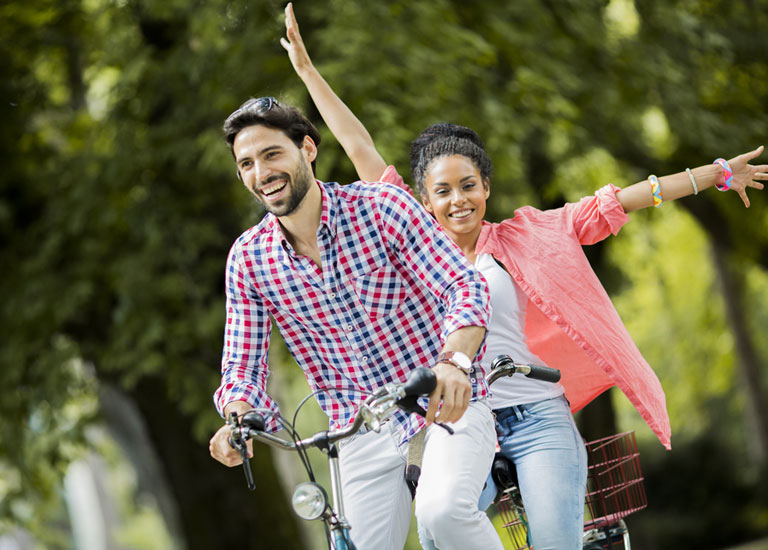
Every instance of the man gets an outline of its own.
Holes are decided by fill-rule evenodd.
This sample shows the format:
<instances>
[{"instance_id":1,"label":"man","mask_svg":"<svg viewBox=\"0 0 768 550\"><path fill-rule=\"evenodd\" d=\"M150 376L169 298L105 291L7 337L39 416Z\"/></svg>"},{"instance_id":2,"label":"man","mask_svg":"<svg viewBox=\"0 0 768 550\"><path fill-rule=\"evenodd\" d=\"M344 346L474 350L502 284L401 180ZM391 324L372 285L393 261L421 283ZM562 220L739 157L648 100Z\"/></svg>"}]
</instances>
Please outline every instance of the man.
<instances>
[{"instance_id":1,"label":"man","mask_svg":"<svg viewBox=\"0 0 768 550\"><path fill-rule=\"evenodd\" d=\"M317 181L312 174L320 135L296 108L279 104L273 97L248 100L225 121L224 129L242 183L269 211L261 222L241 235L231 249L227 266L227 318L222 365L222 382L215 395L216 407L223 416L255 407L278 410L266 391L271 315L314 391L333 429L348 425L366 395L387 382L404 380L415 366L432 366L439 383L430 396L422 473L416 496L418 517L444 548L502 548L488 518L477 509L477 501L493 457L495 438L492 416L484 398L488 393L477 361L488 318L489 301L486 283L410 194L394 186L359 182L347 186ZM411 496L403 477L408 440L424 427L425 420L399 412L378 433L371 431L344 441L340 449L342 487L353 539L360 550L401 549L408 534ZM240 455L227 444L229 428L223 425L209 442L212 456L230 467L240 464ZM435 420L454 423L454 436L431 425ZM275 418L267 418L269 429L277 429Z\"/></svg>"}]
</instances>

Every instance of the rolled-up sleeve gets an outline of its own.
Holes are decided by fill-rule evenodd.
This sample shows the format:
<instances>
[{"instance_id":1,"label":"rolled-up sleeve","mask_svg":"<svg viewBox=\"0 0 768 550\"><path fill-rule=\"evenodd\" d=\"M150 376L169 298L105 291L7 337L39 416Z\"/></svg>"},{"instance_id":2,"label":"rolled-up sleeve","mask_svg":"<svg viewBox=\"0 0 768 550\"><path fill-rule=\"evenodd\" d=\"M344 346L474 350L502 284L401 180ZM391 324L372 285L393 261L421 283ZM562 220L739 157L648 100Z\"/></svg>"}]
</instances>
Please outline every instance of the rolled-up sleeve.
<instances>
[{"instance_id":1,"label":"rolled-up sleeve","mask_svg":"<svg viewBox=\"0 0 768 550\"><path fill-rule=\"evenodd\" d=\"M615 194L621 189L611 183L597 190L593 196L586 197L575 203L571 203L565 206L566 211L571 218L571 222L581 244L587 245L596 243L606 238L611 234L616 235L629 218Z\"/></svg>"},{"instance_id":2,"label":"rolled-up sleeve","mask_svg":"<svg viewBox=\"0 0 768 550\"><path fill-rule=\"evenodd\" d=\"M490 312L490 301L487 283L480 273L469 262L455 243L440 229L432 218L407 190L389 185L382 185L378 205L383 233L391 250L398 255L400 260L429 292L443 300L447 309L441 333L442 342L451 333L462 327L471 326L488 327Z\"/></svg>"},{"instance_id":3,"label":"rolled-up sleeve","mask_svg":"<svg viewBox=\"0 0 768 550\"><path fill-rule=\"evenodd\" d=\"M277 413L277 405L267 394L266 385L269 372L268 365L268 350L271 328L271 321L259 295L255 290L243 265L250 260L238 248L237 243L231 249L226 268L226 319L221 369L221 384L214 394L214 402L219 413L223 416L225 406L232 401L245 401L255 408ZM274 431L278 426L273 414L266 415L268 429Z\"/></svg>"}]
</instances>

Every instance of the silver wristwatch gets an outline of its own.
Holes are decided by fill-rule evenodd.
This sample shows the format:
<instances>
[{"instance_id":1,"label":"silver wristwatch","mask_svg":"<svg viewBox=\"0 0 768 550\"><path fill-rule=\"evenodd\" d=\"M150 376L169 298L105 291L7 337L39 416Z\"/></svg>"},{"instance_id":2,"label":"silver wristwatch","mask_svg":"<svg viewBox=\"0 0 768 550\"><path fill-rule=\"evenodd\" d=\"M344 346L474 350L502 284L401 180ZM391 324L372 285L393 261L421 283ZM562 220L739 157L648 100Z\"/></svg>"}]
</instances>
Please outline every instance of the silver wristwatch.
<instances>
[{"instance_id":1,"label":"silver wristwatch","mask_svg":"<svg viewBox=\"0 0 768 550\"><path fill-rule=\"evenodd\" d=\"M461 352L453 351L448 351L440 354L437 359L436 364L441 362L451 364L466 374L469 375L472 368L472 361L467 355Z\"/></svg>"}]
</instances>

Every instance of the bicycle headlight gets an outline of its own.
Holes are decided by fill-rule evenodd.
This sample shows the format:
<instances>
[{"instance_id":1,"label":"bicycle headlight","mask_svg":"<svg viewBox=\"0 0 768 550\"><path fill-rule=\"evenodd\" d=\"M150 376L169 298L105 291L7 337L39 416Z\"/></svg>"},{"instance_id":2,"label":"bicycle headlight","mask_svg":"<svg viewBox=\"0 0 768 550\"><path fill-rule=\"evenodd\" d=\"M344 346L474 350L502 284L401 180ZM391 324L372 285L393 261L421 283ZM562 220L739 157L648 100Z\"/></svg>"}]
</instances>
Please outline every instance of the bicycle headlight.
<instances>
[{"instance_id":1,"label":"bicycle headlight","mask_svg":"<svg viewBox=\"0 0 768 550\"><path fill-rule=\"evenodd\" d=\"M306 520L313 520L321 517L329 504L325 490L318 484L311 482L305 482L298 485L294 492L292 500L292 506L299 517Z\"/></svg>"}]
</instances>

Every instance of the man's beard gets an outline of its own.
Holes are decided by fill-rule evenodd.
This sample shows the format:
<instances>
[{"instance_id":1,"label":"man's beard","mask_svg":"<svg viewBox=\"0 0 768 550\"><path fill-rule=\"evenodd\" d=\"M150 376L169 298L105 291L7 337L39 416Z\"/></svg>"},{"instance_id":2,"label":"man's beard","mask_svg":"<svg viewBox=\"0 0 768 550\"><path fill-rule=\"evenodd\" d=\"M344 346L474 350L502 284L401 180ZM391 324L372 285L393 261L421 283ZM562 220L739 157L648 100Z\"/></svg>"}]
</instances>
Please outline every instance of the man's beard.
<instances>
[{"instance_id":1,"label":"man's beard","mask_svg":"<svg viewBox=\"0 0 768 550\"><path fill-rule=\"evenodd\" d=\"M291 215L298 208L312 185L315 181L314 177L307 163L303 162L299 162L292 174L284 173L272 176L267 181L284 178L290 187L288 197L282 200L282 204L270 204L269 202L259 199L267 211L279 217Z\"/></svg>"}]
</instances>

